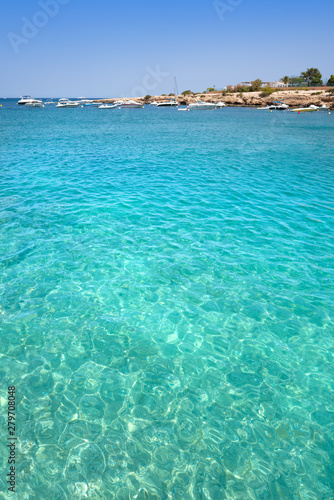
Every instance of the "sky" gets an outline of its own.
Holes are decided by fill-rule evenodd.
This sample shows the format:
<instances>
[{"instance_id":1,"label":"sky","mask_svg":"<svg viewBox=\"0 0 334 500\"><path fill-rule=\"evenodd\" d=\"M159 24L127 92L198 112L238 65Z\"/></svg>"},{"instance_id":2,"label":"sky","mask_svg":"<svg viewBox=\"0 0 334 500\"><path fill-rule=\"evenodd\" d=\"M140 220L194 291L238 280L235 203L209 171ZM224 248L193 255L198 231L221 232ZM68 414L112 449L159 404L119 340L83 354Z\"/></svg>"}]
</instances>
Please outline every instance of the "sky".
<instances>
[{"instance_id":1,"label":"sky","mask_svg":"<svg viewBox=\"0 0 334 500\"><path fill-rule=\"evenodd\" d=\"M334 31L331 23L334 18L334 0L279 0L191 0L160 2L149 0L125 0L118 2L106 0L12 0L2 3L0 22L0 58L1 64L0 97L18 97L25 94L37 97L115 97L168 94L174 91L174 77L176 77L179 92L185 90L202 91L211 86L222 88L228 85L259 78L265 81L277 80L286 75L296 75L310 67L318 67L325 78L334 73Z\"/></svg>"}]
</instances>

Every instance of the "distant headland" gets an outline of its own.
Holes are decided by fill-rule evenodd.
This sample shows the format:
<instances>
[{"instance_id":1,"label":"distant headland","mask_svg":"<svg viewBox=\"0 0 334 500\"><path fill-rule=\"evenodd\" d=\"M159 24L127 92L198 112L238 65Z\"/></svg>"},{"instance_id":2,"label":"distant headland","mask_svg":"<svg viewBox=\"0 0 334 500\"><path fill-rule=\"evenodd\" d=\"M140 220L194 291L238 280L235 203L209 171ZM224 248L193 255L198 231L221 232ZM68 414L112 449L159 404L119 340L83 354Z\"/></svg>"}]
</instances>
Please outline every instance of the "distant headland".
<instances>
[{"instance_id":1,"label":"distant headland","mask_svg":"<svg viewBox=\"0 0 334 500\"><path fill-rule=\"evenodd\" d=\"M255 91L230 90L216 91L209 90L204 93L194 93L190 91L186 91L178 95L173 94L165 95L149 95L135 98L137 102L144 104L158 103L168 100L175 100L181 105L188 105L198 100L206 102L223 102L229 106L236 106L259 107L269 105L276 101L282 101L291 107L300 106L308 106L312 105L320 106L325 104L331 108L334 108L334 87L311 87L307 88L272 88L268 90L267 88ZM105 103L112 103L118 101L120 98L107 98L105 99L99 99L98 102ZM132 97L121 98L125 101L135 99Z\"/></svg>"},{"instance_id":2,"label":"distant headland","mask_svg":"<svg viewBox=\"0 0 334 500\"><path fill-rule=\"evenodd\" d=\"M168 100L175 100L182 105L188 105L198 100L215 103L222 102L227 105L232 106L251 106L258 107L269 105L278 100L282 101L290 107L299 106L311 106L309 105L334 107L334 74L327 79L325 86L322 75L318 68L309 68L298 76L284 76L279 81L269 82L263 82L260 78L250 82L243 82L236 85L229 85L223 89L219 90L214 87L208 87L206 91L199 93L188 90L183 91L180 95L170 94L168 96L164 94L152 96L148 95L140 97L136 97L136 100L142 104L159 103ZM104 103L115 102L119 99L100 99ZM135 98L134 97L122 98L124 101Z\"/></svg>"}]
</instances>

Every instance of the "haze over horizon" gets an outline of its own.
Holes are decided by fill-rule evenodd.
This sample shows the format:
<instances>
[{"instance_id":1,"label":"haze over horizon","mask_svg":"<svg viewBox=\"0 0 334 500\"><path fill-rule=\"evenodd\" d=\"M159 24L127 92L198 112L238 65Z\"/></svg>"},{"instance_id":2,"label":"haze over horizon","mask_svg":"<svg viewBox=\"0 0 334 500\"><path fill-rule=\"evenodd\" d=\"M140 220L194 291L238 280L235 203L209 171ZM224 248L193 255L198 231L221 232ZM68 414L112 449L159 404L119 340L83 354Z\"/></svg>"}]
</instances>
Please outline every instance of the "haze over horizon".
<instances>
[{"instance_id":1,"label":"haze over horizon","mask_svg":"<svg viewBox=\"0 0 334 500\"><path fill-rule=\"evenodd\" d=\"M130 0L127 4L112 4L104 0L97 0L94 4L85 0L16 0L2 7L1 40L2 79L0 86L0 97L16 97L24 94L47 97L57 96L116 97L169 93L174 91L174 76L180 92L184 90L203 91L209 86L221 87L258 78L265 80L276 80L286 75L296 75L310 67L318 67L326 80L334 71L334 63L330 56L334 39L331 23L334 16L334 4L329 0L322 0L315 6L312 0L292 2L282 0L279 6L260 0L254 4L246 0L184 1L181 5L173 0L167 5L159 5L149 0L139 3Z\"/></svg>"}]
</instances>

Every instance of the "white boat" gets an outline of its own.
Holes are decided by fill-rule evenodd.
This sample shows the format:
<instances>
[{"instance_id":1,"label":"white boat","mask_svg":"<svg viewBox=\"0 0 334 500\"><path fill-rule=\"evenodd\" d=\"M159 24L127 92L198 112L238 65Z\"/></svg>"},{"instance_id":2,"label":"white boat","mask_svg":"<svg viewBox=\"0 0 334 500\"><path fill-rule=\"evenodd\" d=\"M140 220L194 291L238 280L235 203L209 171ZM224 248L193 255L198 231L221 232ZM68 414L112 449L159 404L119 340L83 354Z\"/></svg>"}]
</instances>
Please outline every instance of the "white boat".
<instances>
[{"instance_id":1,"label":"white boat","mask_svg":"<svg viewBox=\"0 0 334 500\"><path fill-rule=\"evenodd\" d=\"M65 98L61 98L56 106L58 108L74 108L78 107L80 103L76 101L70 101L69 99Z\"/></svg>"},{"instance_id":2,"label":"white boat","mask_svg":"<svg viewBox=\"0 0 334 500\"><path fill-rule=\"evenodd\" d=\"M64 103L64 104L59 103L55 106L58 108L77 108L79 105L79 103L70 101L68 103Z\"/></svg>"},{"instance_id":3,"label":"white boat","mask_svg":"<svg viewBox=\"0 0 334 500\"><path fill-rule=\"evenodd\" d=\"M179 104L175 101L163 101L155 104L156 107L177 107L178 105Z\"/></svg>"},{"instance_id":4,"label":"white boat","mask_svg":"<svg viewBox=\"0 0 334 500\"><path fill-rule=\"evenodd\" d=\"M179 107L177 111L189 111L189 108L188 107L184 108Z\"/></svg>"},{"instance_id":5,"label":"white boat","mask_svg":"<svg viewBox=\"0 0 334 500\"><path fill-rule=\"evenodd\" d=\"M279 101L274 101L273 104L268 106L268 109L271 110L284 110L289 109L289 106L283 102Z\"/></svg>"},{"instance_id":6,"label":"white boat","mask_svg":"<svg viewBox=\"0 0 334 500\"><path fill-rule=\"evenodd\" d=\"M299 108L291 109L292 112L298 112L296 113L305 112L316 112L318 111L318 107L314 106L315 107L311 107L312 105L309 107L303 108Z\"/></svg>"},{"instance_id":7,"label":"white boat","mask_svg":"<svg viewBox=\"0 0 334 500\"><path fill-rule=\"evenodd\" d=\"M99 106L98 105L98 109L113 109L117 108L117 105L115 104L103 104Z\"/></svg>"},{"instance_id":8,"label":"white boat","mask_svg":"<svg viewBox=\"0 0 334 500\"><path fill-rule=\"evenodd\" d=\"M122 108L141 108L142 106L143 105L133 100L129 100L131 101L124 101L120 104Z\"/></svg>"},{"instance_id":9,"label":"white boat","mask_svg":"<svg viewBox=\"0 0 334 500\"><path fill-rule=\"evenodd\" d=\"M221 108L226 106L227 105L223 102L218 102L216 105L217 108Z\"/></svg>"},{"instance_id":10,"label":"white boat","mask_svg":"<svg viewBox=\"0 0 334 500\"><path fill-rule=\"evenodd\" d=\"M50 99L47 100L47 102L46 100L44 104L48 105L53 104L55 104L55 102Z\"/></svg>"},{"instance_id":11,"label":"white boat","mask_svg":"<svg viewBox=\"0 0 334 500\"><path fill-rule=\"evenodd\" d=\"M188 105L189 109L195 109L202 110L209 109L213 109L216 107L215 103L213 103L202 101L197 101Z\"/></svg>"},{"instance_id":12,"label":"white boat","mask_svg":"<svg viewBox=\"0 0 334 500\"><path fill-rule=\"evenodd\" d=\"M319 107L319 111L329 111L329 107L324 104L323 105Z\"/></svg>"},{"instance_id":13,"label":"white boat","mask_svg":"<svg viewBox=\"0 0 334 500\"><path fill-rule=\"evenodd\" d=\"M57 104L57 105L60 104L64 104L70 102L68 98L60 98Z\"/></svg>"},{"instance_id":14,"label":"white boat","mask_svg":"<svg viewBox=\"0 0 334 500\"><path fill-rule=\"evenodd\" d=\"M29 96L22 96L20 100L19 100L17 104L20 105L25 105L29 103L41 103L42 105L42 101L32 98Z\"/></svg>"},{"instance_id":15,"label":"white boat","mask_svg":"<svg viewBox=\"0 0 334 500\"><path fill-rule=\"evenodd\" d=\"M155 101L151 101L153 102L149 103L149 105L153 106L157 106L155 105L159 104Z\"/></svg>"},{"instance_id":16,"label":"white boat","mask_svg":"<svg viewBox=\"0 0 334 500\"><path fill-rule=\"evenodd\" d=\"M41 107L42 105L42 101L37 101L35 102L27 102L25 105L25 107Z\"/></svg>"}]
</instances>

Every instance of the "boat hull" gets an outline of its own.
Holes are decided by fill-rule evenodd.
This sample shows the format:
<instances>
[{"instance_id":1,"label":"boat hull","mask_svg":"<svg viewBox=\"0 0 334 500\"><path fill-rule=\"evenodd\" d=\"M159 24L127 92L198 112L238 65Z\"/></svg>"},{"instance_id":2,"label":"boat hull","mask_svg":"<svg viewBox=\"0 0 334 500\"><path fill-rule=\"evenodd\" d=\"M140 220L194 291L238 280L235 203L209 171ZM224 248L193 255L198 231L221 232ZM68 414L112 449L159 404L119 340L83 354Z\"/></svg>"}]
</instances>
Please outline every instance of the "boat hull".
<instances>
[{"instance_id":1,"label":"boat hull","mask_svg":"<svg viewBox=\"0 0 334 500\"><path fill-rule=\"evenodd\" d=\"M55 107L60 108L76 108L80 105L78 104L59 104Z\"/></svg>"},{"instance_id":2,"label":"boat hull","mask_svg":"<svg viewBox=\"0 0 334 500\"><path fill-rule=\"evenodd\" d=\"M136 108L140 108L143 106L139 105L123 105L125 104L121 105L121 107L125 109Z\"/></svg>"},{"instance_id":3,"label":"boat hull","mask_svg":"<svg viewBox=\"0 0 334 500\"><path fill-rule=\"evenodd\" d=\"M117 107L117 105L102 105L98 106L98 109L116 109Z\"/></svg>"},{"instance_id":4,"label":"boat hull","mask_svg":"<svg viewBox=\"0 0 334 500\"><path fill-rule=\"evenodd\" d=\"M215 107L215 105L201 106L195 106L189 105L189 109L194 110L207 110L214 109Z\"/></svg>"},{"instance_id":5,"label":"boat hull","mask_svg":"<svg viewBox=\"0 0 334 500\"><path fill-rule=\"evenodd\" d=\"M157 105L156 103L156 107L169 107L169 108L173 107L177 107L179 105L176 103L158 103Z\"/></svg>"},{"instance_id":6,"label":"boat hull","mask_svg":"<svg viewBox=\"0 0 334 500\"><path fill-rule=\"evenodd\" d=\"M299 113L304 112L317 112L318 110L319 109L305 108L302 108L298 109L293 109L290 111Z\"/></svg>"}]
</instances>

